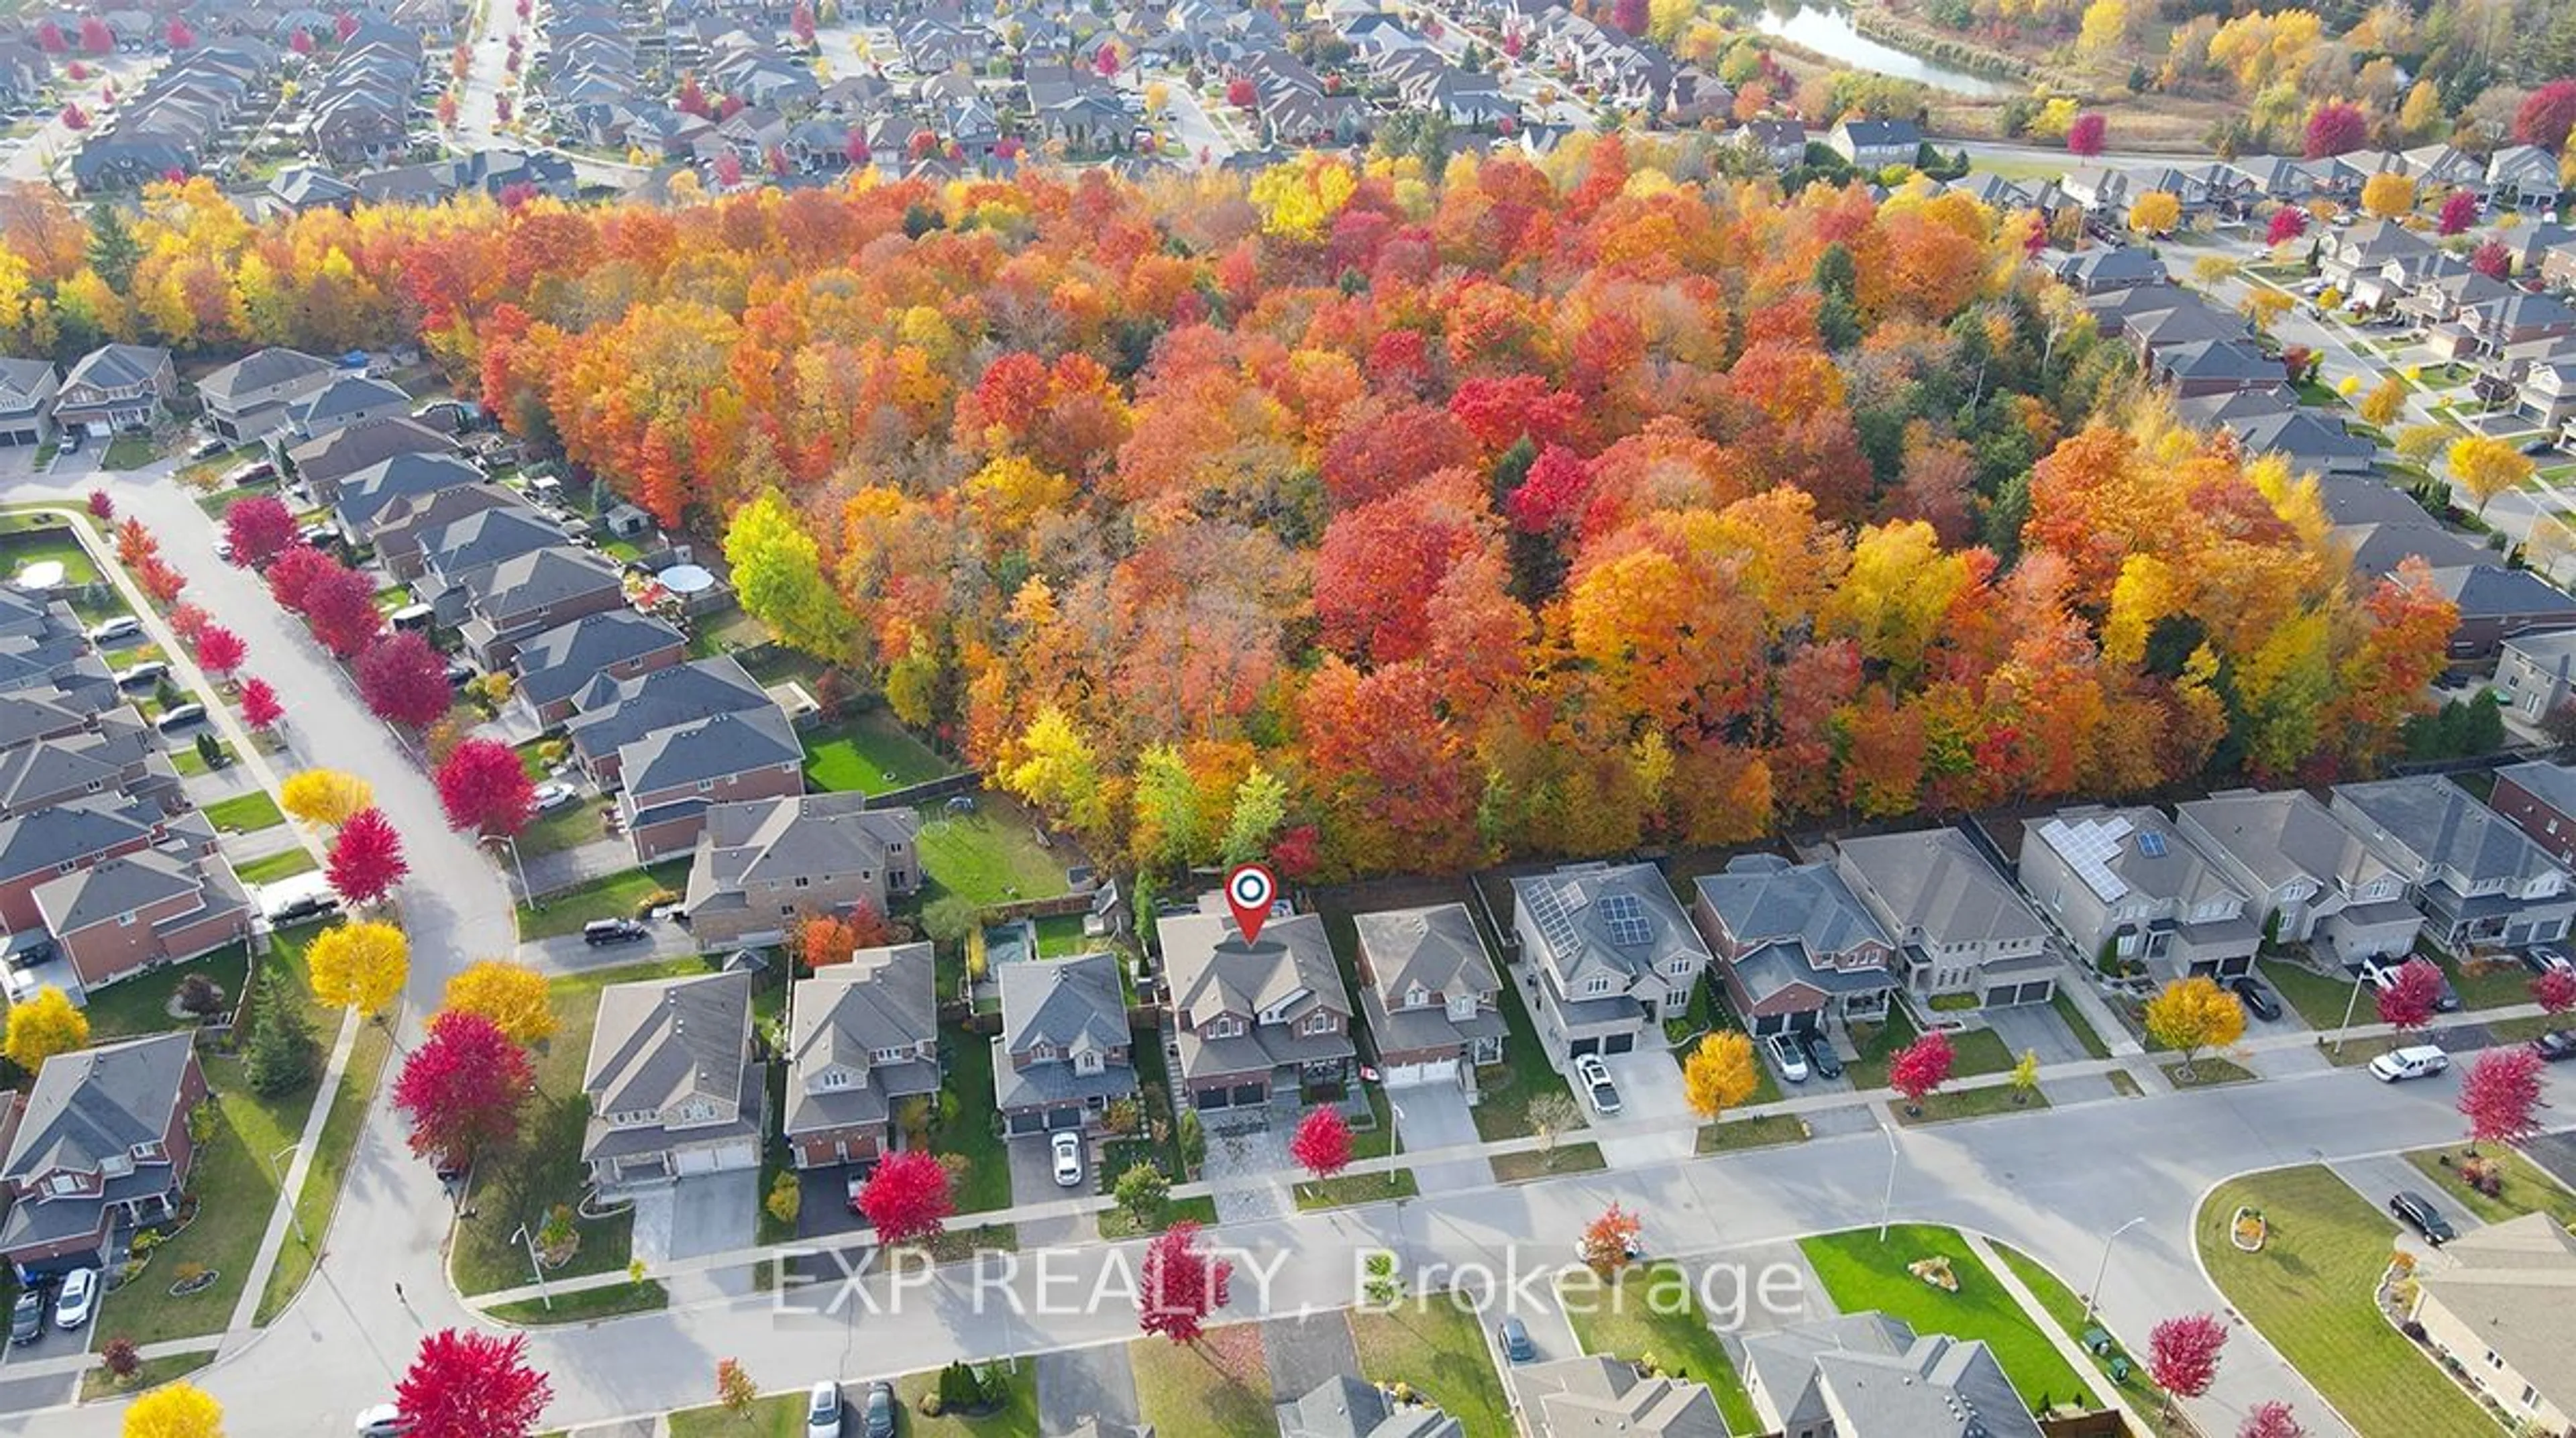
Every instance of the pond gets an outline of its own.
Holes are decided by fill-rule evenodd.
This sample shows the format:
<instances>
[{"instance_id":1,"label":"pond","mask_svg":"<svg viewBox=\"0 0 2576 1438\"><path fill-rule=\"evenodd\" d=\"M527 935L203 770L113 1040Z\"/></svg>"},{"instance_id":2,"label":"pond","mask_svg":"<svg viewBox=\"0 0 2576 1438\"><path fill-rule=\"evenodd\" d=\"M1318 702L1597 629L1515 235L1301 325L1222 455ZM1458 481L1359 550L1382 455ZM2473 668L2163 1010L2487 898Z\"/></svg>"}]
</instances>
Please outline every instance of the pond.
<instances>
[{"instance_id":1,"label":"pond","mask_svg":"<svg viewBox=\"0 0 2576 1438\"><path fill-rule=\"evenodd\" d=\"M1759 31L1794 43L1850 67L1923 83L1934 89L1970 97L2009 97L2026 88L2011 81L1982 75L1910 53L1858 32L1847 11L1823 5L1801 4L1785 11L1768 7L1758 10L1754 18Z\"/></svg>"}]
</instances>

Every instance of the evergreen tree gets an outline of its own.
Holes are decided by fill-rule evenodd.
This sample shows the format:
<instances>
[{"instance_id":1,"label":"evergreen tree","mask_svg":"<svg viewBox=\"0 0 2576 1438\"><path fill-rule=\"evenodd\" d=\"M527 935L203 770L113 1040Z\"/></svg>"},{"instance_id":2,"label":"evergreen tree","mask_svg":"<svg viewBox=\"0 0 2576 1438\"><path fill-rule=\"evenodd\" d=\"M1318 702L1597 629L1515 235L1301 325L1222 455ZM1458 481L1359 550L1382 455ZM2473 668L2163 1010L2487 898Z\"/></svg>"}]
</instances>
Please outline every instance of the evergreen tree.
<instances>
[{"instance_id":1,"label":"evergreen tree","mask_svg":"<svg viewBox=\"0 0 2576 1438\"><path fill-rule=\"evenodd\" d=\"M297 1006L292 1003L261 1004L256 1010L244 1066L244 1075L253 1091L262 1097L273 1097L294 1091L310 1081L314 1071L312 1037Z\"/></svg>"},{"instance_id":2,"label":"evergreen tree","mask_svg":"<svg viewBox=\"0 0 2576 1438\"><path fill-rule=\"evenodd\" d=\"M133 274L142 256L142 249L117 206L111 203L103 203L93 207L91 214L92 237L88 249L88 262L110 289L122 295L130 290Z\"/></svg>"}]
</instances>

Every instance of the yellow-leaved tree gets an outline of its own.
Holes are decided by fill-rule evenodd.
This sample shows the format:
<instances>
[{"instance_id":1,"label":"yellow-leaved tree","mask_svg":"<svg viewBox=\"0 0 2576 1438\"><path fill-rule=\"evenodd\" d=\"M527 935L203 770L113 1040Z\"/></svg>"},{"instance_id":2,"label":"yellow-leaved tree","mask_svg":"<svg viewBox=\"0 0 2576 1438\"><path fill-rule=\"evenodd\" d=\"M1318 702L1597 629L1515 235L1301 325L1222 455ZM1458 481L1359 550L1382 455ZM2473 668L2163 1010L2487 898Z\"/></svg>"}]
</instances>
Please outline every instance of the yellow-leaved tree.
<instances>
[{"instance_id":1,"label":"yellow-leaved tree","mask_svg":"<svg viewBox=\"0 0 2576 1438\"><path fill-rule=\"evenodd\" d=\"M0 1045L9 1060L29 1072L36 1072L52 1056L88 1046L90 1027L86 1014L71 1004L64 990L47 984L26 1001L10 1005L7 1010L5 1043Z\"/></svg>"},{"instance_id":2,"label":"yellow-leaved tree","mask_svg":"<svg viewBox=\"0 0 2576 1438\"><path fill-rule=\"evenodd\" d=\"M559 1024L548 1003L546 978L527 966L499 959L478 960L450 978L444 990L443 1003L446 1009L475 1013L491 1021L503 1034L521 1045L530 1045L553 1035Z\"/></svg>"},{"instance_id":3,"label":"yellow-leaved tree","mask_svg":"<svg viewBox=\"0 0 2576 1438\"><path fill-rule=\"evenodd\" d=\"M311 987L317 1000L333 1007L353 1007L370 1017L381 1013L401 991L408 977L408 943L401 930L388 923L369 921L337 924L314 940L307 953Z\"/></svg>"},{"instance_id":4,"label":"yellow-leaved tree","mask_svg":"<svg viewBox=\"0 0 2576 1438\"><path fill-rule=\"evenodd\" d=\"M336 827L357 813L374 805L372 787L366 780L337 770L308 769L288 777L280 788L280 803L289 814L306 822L325 827Z\"/></svg>"},{"instance_id":5,"label":"yellow-leaved tree","mask_svg":"<svg viewBox=\"0 0 2576 1438\"><path fill-rule=\"evenodd\" d=\"M2445 455L2454 480L2473 498L2481 515L2495 496L2514 488L2532 477L2534 462L2512 444L2489 436L2473 435L2454 441Z\"/></svg>"},{"instance_id":6,"label":"yellow-leaved tree","mask_svg":"<svg viewBox=\"0 0 2576 1438\"><path fill-rule=\"evenodd\" d=\"M2182 1054L2182 1076L2189 1079L2193 1057L2204 1048L2230 1046L2242 1036L2245 1021L2241 1002L2210 978L2197 976L2173 981L2146 1003L2144 1017L2147 1033L2161 1044Z\"/></svg>"},{"instance_id":7,"label":"yellow-leaved tree","mask_svg":"<svg viewBox=\"0 0 2576 1438\"><path fill-rule=\"evenodd\" d=\"M222 1407L210 1394L182 1380L152 1390L137 1398L127 1409L122 1427L123 1438L223 1438Z\"/></svg>"},{"instance_id":8,"label":"yellow-leaved tree","mask_svg":"<svg viewBox=\"0 0 2576 1438\"><path fill-rule=\"evenodd\" d=\"M2395 375L2390 373L2361 400L2358 407L2361 417L2370 424L2384 428L2402 413L2406 390L2404 382Z\"/></svg>"},{"instance_id":9,"label":"yellow-leaved tree","mask_svg":"<svg viewBox=\"0 0 2576 1438\"><path fill-rule=\"evenodd\" d=\"M2417 192L2415 181L2404 175L2383 171L2366 181L2361 194L2361 206L2371 216L2385 220L2398 218L2412 211L2416 204Z\"/></svg>"},{"instance_id":10,"label":"yellow-leaved tree","mask_svg":"<svg viewBox=\"0 0 2576 1438\"><path fill-rule=\"evenodd\" d=\"M2128 223L2131 230L2142 235L2153 236L2168 234L2179 225L2181 214L2179 198L2169 191L2151 191L2142 195L2132 204L2128 216Z\"/></svg>"},{"instance_id":11,"label":"yellow-leaved tree","mask_svg":"<svg viewBox=\"0 0 2576 1438\"><path fill-rule=\"evenodd\" d=\"M1750 1037L1740 1031L1722 1030L1705 1035L1685 1063L1685 1095L1694 1111L1712 1122L1751 1096L1759 1081Z\"/></svg>"}]
</instances>

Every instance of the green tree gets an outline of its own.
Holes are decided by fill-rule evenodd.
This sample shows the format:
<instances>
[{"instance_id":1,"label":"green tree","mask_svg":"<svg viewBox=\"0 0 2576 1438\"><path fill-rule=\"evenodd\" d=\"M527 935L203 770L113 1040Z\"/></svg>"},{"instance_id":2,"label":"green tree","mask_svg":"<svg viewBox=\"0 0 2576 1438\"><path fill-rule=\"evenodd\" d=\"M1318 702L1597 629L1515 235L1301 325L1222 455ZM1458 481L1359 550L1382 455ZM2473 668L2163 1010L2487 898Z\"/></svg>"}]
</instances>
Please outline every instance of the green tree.
<instances>
[{"instance_id":1,"label":"green tree","mask_svg":"<svg viewBox=\"0 0 2576 1438\"><path fill-rule=\"evenodd\" d=\"M1118 1176L1112 1187L1113 1197L1139 1227L1153 1226L1164 1212L1169 1196L1169 1180L1160 1168L1149 1162L1140 1162L1132 1165Z\"/></svg>"},{"instance_id":2,"label":"green tree","mask_svg":"<svg viewBox=\"0 0 2576 1438\"><path fill-rule=\"evenodd\" d=\"M299 1005L285 1002L267 1002L256 1006L244 1062L244 1077L254 1093L262 1097L276 1097L298 1090L314 1077L314 1044Z\"/></svg>"},{"instance_id":3,"label":"green tree","mask_svg":"<svg viewBox=\"0 0 2576 1438\"><path fill-rule=\"evenodd\" d=\"M960 895L947 894L925 906L922 916L923 934L935 944L942 946L962 945L979 923L980 911L977 905Z\"/></svg>"},{"instance_id":4,"label":"green tree","mask_svg":"<svg viewBox=\"0 0 2576 1438\"><path fill-rule=\"evenodd\" d=\"M1196 858L1202 848L1205 817L1201 814L1198 787L1179 749L1169 744L1154 744L1139 754L1133 785L1134 843L1138 862L1146 867L1173 870L1184 868Z\"/></svg>"},{"instance_id":5,"label":"green tree","mask_svg":"<svg viewBox=\"0 0 2576 1438\"><path fill-rule=\"evenodd\" d=\"M1285 819L1288 794L1285 782L1256 763L1248 770L1235 788L1231 815L1220 848L1220 859L1229 866L1261 859Z\"/></svg>"},{"instance_id":6,"label":"green tree","mask_svg":"<svg viewBox=\"0 0 2576 1438\"><path fill-rule=\"evenodd\" d=\"M820 547L788 500L770 488L736 514L723 546L743 610L767 625L780 641L820 658L837 662L848 658L848 648L855 631L851 614L822 571Z\"/></svg>"},{"instance_id":7,"label":"green tree","mask_svg":"<svg viewBox=\"0 0 2576 1438\"><path fill-rule=\"evenodd\" d=\"M87 254L89 265L111 290L121 295L130 293L135 270L143 256L143 248L128 225L120 208L115 203L100 203L91 209L91 234Z\"/></svg>"}]
</instances>

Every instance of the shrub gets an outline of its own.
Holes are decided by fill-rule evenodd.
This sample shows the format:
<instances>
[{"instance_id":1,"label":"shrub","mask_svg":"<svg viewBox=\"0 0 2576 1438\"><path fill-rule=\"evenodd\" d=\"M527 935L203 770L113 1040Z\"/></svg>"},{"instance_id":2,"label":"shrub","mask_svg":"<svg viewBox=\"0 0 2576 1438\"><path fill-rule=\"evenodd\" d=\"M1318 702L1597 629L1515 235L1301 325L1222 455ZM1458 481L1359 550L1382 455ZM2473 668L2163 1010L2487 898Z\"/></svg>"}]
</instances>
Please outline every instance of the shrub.
<instances>
[{"instance_id":1,"label":"shrub","mask_svg":"<svg viewBox=\"0 0 2576 1438\"><path fill-rule=\"evenodd\" d=\"M1180 1141L1185 1161L1194 1169L1204 1164L1206 1150L1206 1140L1203 1127L1195 1110L1185 1110L1180 1117Z\"/></svg>"},{"instance_id":2,"label":"shrub","mask_svg":"<svg viewBox=\"0 0 2576 1438\"><path fill-rule=\"evenodd\" d=\"M655 909L667 905L676 905L682 901L682 895L666 888L658 888L644 896L637 904L635 915L638 919L646 918Z\"/></svg>"},{"instance_id":3,"label":"shrub","mask_svg":"<svg viewBox=\"0 0 2576 1438\"><path fill-rule=\"evenodd\" d=\"M130 1338L119 1336L108 1340L101 1348L102 1365L116 1382L122 1383L132 1379L140 1370L142 1362L137 1345Z\"/></svg>"},{"instance_id":4,"label":"shrub","mask_svg":"<svg viewBox=\"0 0 2576 1438\"><path fill-rule=\"evenodd\" d=\"M935 1396L944 1408L969 1409L979 1406L983 1397L980 1383L973 1369L961 1360L953 1360L940 1373Z\"/></svg>"},{"instance_id":5,"label":"shrub","mask_svg":"<svg viewBox=\"0 0 2576 1438\"><path fill-rule=\"evenodd\" d=\"M225 996L222 988L204 974L190 974L174 990L174 997L179 1009L200 1018L209 1017L221 1010Z\"/></svg>"}]
</instances>

